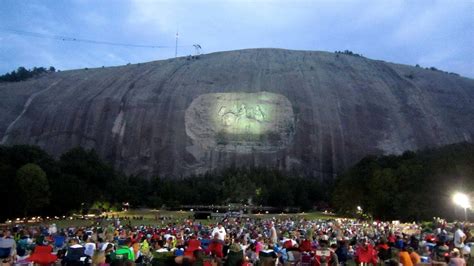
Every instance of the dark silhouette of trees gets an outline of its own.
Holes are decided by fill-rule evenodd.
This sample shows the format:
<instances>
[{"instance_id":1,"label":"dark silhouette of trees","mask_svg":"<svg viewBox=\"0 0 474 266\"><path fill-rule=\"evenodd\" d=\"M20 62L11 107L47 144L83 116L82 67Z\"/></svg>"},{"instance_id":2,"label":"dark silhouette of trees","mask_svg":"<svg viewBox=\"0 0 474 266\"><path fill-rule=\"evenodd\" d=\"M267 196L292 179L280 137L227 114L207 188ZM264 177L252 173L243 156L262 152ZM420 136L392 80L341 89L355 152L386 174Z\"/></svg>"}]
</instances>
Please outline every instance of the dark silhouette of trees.
<instances>
[{"instance_id":1,"label":"dark silhouette of trees","mask_svg":"<svg viewBox=\"0 0 474 266\"><path fill-rule=\"evenodd\" d=\"M405 221L430 219L435 216L449 217L454 215L451 197L455 190L474 191L474 143L459 143L438 148L387 156L368 156L336 178L336 182L264 168L248 169L228 169L218 172L212 172L180 179L155 176L151 178L123 174L101 160L95 151L78 148L70 149L57 160L38 147L26 145L0 146L0 192L4 199L0 219L18 217L27 213L31 215L63 215L73 211L86 210L92 207L99 208L118 208L124 202L129 202L132 207L150 207L154 208L201 204L205 205L238 203L278 207L297 207L301 210L310 210L319 206L323 209L334 207L341 215L356 215L358 206L362 207L364 213L383 220L399 219Z\"/></svg>"},{"instance_id":2,"label":"dark silhouette of trees","mask_svg":"<svg viewBox=\"0 0 474 266\"><path fill-rule=\"evenodd\" d=\"M23 203L23 213L25 216L30 212L39 210L44 207L48 205L50 201L50 194L48 180L45 172L37 165L33 163L29 163L18 169L16 176L16 181L20 193L17 198Z\"/></svg>"},{"instance_id":3,"label":"dark silhouette of trees","mask_svg":"<svg viewBox=\"0 0 474 266\"><path fill-rule=\"evenodd\" d=\"M341 214L355 214L357 206L361 206L364 211L371 214L374 218L386 220L394 219L407 221L431 219L433 217L454 217L452 198L454 191L461 190L468 192L474 191L474 143L458 143L434 149L429 149L416 152L406 152L399 156L370 156L365 158L349 170L338 177L332 198L334 206Z\"/></svg>"},{"instance_id":4,"label":"dark silhouette of trees","mask_svg":"<svg viewBox=\"0 0 474 266\"><path fill-rule=\"evenodd\" d=\"M33 69L29 70L24 67L19 67L18 69L0 76L0 82L17 82L26 80L36 76L42 75L43 74L55 72L57 70L52 66L47 69L43 67L34 67Z\"/></svg>"}]
</instances>

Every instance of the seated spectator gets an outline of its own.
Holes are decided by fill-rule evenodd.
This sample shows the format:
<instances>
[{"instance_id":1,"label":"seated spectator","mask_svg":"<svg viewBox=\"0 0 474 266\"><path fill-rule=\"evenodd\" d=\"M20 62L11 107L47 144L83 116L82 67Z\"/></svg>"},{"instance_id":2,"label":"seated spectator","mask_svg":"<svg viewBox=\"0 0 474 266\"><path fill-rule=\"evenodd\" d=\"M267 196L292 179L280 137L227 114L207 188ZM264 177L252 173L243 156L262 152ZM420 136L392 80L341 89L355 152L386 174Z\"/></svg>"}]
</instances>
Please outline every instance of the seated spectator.
<instances>
[{"instance_id":1,"label":"seated spectator","mask_svg":"<svg viewBox=\"0 0 474 266\"><path fill-rule=\"evenodd\" d=\"M155 252L160 253L165 252L169 252L169 249L163 246L165 245L165 244L163 240L158 240L154 243L153 247Z\"/></svg>"},{"instance_id":2,"label":"seated spectator","mask_svg":"<svg viewBox=\"0 0 474 266\"><path fill-rule=\"evenodd\" d=\"M460 252L459 249L455 248L454 248L450 255L450 257L449 261L448 266L466 266L466 262L465 259L460 256Z\"/></svg>"},{"instance_id":3,"label":"seated spectator","mask_svg":"<svg viewBox=\"0 0 474 266\"><path fill-rule=\"evenodd\" d=\"M109 243L106 247L104 251L105 258L105 262L108 264L112 263L111 262L111 255L114 251L114 245Z\"/></svg>"},{"instance_id":4,"label":"seated spectator","mask_svg":"<svg viewBox=\"0 0 474 266\"><path fill-rule=\"evenodd\" d=\"M410 255L407 250L407 248L406 246L402 248L402 249L399 253L399 258L400 264L402 264L404 266L414 266L414 265L410 256Z\"/></svg>"},{"instance_id":5,"label":"seated spectator","mask_svg":"<svg viewBox=\"0 0 474 266\"><path fill-rule=\"evenodd\" d=\"M194 236L192 236L190 240L188 242L186 248L184 252L184 255L189 257L193 257L194 251L197 250L201 249L201 242Z\"/></svg>"},{"instance_id":6,"label":"seated spectator","mask_svg":"<svg viewBox=\"0 0 474 266\"><path fill-rule=\"evenodd\" d=\"M305 240L301 241L299 248L301 252L310 252L312 249L311 241L307 240L309 239L303 239Z\"/></svg>"},{"instance_id":7,"label":"seated spectator","mask_svg":"<svg viewBox=\"0 0 474 266\"><path fill-rule=\"evenodd\" d=\"M129 261L134 262L135 260L135 256L133 250L131 249L131 245L132 243L130 238L128 238L124 240L123 245L119 246L119 247L116 251L111 254L111 265L118 264Z\"/></svg>"},{"instance_id":8,"label":"seated spectator","mask_svg":"<svg viewBox=\"0 0 474 266\"><path fill-rule=\"evenodd\" d=\"M84 252L85 248L81 245L79 244L79 240L76 238L72 238L69 242L69 246L65 255L62 261L61 262L62 265L80 265L84 264L87 258L87 257Z\"/></svg>"},{"instance_id":9,"label":"seated spectator","mask_svg":"<svg viewBox=\"0 0 474 266\"><path fill-rule=\"evenodd\" d=\"M387 243L386 239L382 238L376 248L378 255L379 258L381 262L388 261L392 258L392 252L391 248Z\"/></svg>"},{"instance_id":10,"label":"seated spectator","mask_svg":"<svg viewBox=\"0 0 474 266\"><path fill-rule=\"evenodd\" d=\"M408 247L407 250L410 256L411 260L413 264L414 265L418 265L416 264L421 263L421 259L419 255L412 247Z\"/></svg>"},{"instance_id":11,"label":"seated spectator","mask_svg":"<svg viewBox=\"0 0 474 266\"><path fill-rule=\"evenodd\" d=\"M449 248L446 244L446 243L440 240L436 243L438 244L433 248L432 256L432 260L435 262L444 262L446 261L446 257L449 257Z\"/></svg>"},{"instance_id":12,"label":"seated spectator","mask_svg":"<svg viewBox=\"0 0 474 266\"><path fill-rule=\"evenodd\" d=\"M327 240L320 239L319 244L319 248L315 251L314 260L314 264L312 265L320 266L324 265L329 266L335 266L339 265L337 254L331 249L328 247L329 243Z\"/></svg>"},{"instance_id":13,"label":"seated spectator","mask_svg":"<svg viewBox=\"0 0 474 266\"><path fill-rule=\"evenodd\" d=\"M110 264L106 263L106 259L105 252L100 250L96 250L93 255L92 258L92 265L97 266L107 266Z\"/></svg>"},{"instance_id":14,"label":"seated spectator","mask_svg":"<svg viewBox=\"0 0 474 266\"><path fill-rule=\"evenodd\" d=\"M0 258L1 262L6 263L11 262L15 256L16 252L16 244L15 240L11 237L11 232L8 230L4 232L0 230Z\"/></svg>"},{"instance_id":15,"label":"seated spectator","mask_svg":"<svg viewBox=\"0 0 474 266\"><path fill-rule=\"evenodd\" d=\"M371 243L369 243L367 239L363 238L356 249L355 254L357 263L364 263L376 265L378 259L375 248L373 247Z\"/></svg>"}]
</instances>

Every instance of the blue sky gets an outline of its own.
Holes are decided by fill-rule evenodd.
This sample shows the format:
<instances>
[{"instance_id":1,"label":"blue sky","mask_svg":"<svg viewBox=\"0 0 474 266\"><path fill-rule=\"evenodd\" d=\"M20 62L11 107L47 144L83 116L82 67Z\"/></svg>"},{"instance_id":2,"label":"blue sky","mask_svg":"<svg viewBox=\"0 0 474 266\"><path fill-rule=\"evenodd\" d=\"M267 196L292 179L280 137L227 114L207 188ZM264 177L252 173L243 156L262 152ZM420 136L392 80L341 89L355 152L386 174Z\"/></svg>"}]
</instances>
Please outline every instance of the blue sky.
<instances>
[{"instance_id":1,"label":"blue sky","mask_svg":"<svg viewBox=\"0 0 474 266\"><path fill-rule=\"evenodd\" d=\"M419 64L424 67L434 66L444 71L455 72L474 79L474 0L456 0L436 1L432 0L406 1L393 0L339 1L264 0L260 1L224 0L125 1L121 0L2 0L0 4L0 73L8 72L22 66L30 68L34 66L54 66L61 70L91 67L111 66L150 61L174 57L175 33L179 29L179 57L194 53L193 44L201 44L204 53L249 48L276 48L331 51L347 49L370 58L412 65ZM101 45L77 42L70 42L15 34L8 30L18 30L39 33L45 36L56 35L107 42L168 46L168 48L141 48Z\"/></svg>"}]
</instances>

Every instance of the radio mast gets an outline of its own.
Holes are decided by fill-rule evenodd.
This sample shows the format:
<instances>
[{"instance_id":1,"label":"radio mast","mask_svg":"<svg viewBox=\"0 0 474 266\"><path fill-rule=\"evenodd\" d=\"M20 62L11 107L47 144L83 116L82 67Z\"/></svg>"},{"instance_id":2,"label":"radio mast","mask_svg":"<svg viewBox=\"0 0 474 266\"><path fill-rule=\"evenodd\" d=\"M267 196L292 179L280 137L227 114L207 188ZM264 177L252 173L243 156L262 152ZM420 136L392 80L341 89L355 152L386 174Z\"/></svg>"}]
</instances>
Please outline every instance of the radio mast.
<instances>
[{"instance_id":1,"label":"radio mast","mask_svg":"<svg viewBox=\"0 0 474 266\"><path fill-rule=\"evenodd\" d=\"M176 34L176 38L175 49L175 59L177 57L178 45L178 40L179 34L177 30Z\"/></svg>"}]
</instances>

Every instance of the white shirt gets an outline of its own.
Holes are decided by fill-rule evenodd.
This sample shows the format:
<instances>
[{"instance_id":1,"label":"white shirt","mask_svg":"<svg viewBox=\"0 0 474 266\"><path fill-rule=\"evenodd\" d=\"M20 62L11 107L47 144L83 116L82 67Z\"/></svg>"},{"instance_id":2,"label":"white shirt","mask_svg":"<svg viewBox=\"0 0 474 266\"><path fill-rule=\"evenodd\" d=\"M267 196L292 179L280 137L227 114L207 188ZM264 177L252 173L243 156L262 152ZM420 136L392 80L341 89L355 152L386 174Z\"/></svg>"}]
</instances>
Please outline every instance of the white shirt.
<instances>
[{"instance_id":1,"label":"white shirt","mask_svg":"<svg viewBox=\"0 0 474 266\"><path fill-rule=\"evenodd\" d=\"M84 247L85 249L84 253L89 256L91 257L95 254L94 253L96 246L94 243L86 243Z\"/></svg>"},{"instance_id":2,"label":"white shirt","mask_svg":"<svg viewBox=\"0 0 474 266\"><path fill-rule=\"evenodd\" d=\"M106 250L108 245L111 244L113 245L111 246L115 245L112 243L107 242L103 243L101 247L101 251L105 251Z\"/></svg>"},{"instance_id":3,"label":"white shirt","mask_svg":"<svg viewBox=\"0 0 474 266\"><path fill-rule=\"evenodd\" d=\"M226 232L224 227L218 228L220 227L215 227L212 232L211 235L211 237L215 237L214 236L217 232L218 236L218 239L222 241L224 241L225 240Z\"/></svg>"},{"instance_id":4,"label":"white shirt","mask_svg":"<svg viewBox=\"0 0 474 266\"><path fill-rule=\"evenodd\" d=\"M462 237L463 239L466 235L464 233L461 229L457 229L454 235L454 244L456 248L462 248L464 247L464 243L462 243Z\"/></svg>"}]
</instances>

